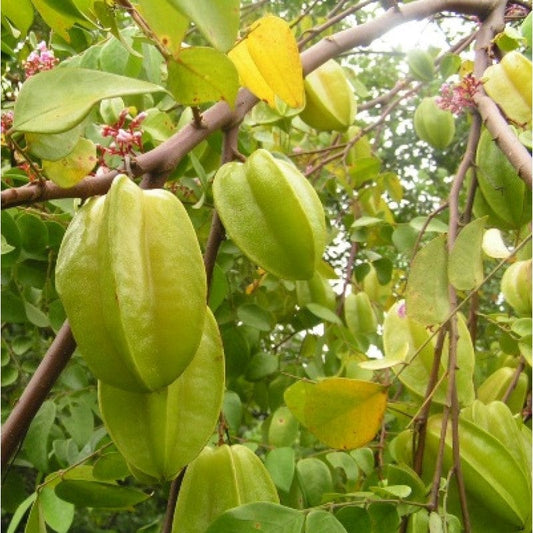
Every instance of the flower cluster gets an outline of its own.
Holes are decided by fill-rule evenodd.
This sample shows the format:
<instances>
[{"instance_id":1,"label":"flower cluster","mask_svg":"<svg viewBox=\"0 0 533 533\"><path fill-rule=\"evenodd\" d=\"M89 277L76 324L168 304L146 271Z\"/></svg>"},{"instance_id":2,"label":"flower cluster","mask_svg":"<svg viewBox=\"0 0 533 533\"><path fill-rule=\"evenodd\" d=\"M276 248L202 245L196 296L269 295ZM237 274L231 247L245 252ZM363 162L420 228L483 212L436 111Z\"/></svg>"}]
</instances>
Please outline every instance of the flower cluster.
<instances>
[{"instance_id":1,"label":"flower cluster","mask_svg":"<svg viewBox=\"0 0 533 533\"><path fill-rule=\"evenodd\" d=\"M3 135L12 127L14 118L13 111L6 111L1 114L0 127L0 134Z\"/></svg>"},{"instance_id":2,"label":"flower cluster","mask_svg":"<svg viewBox=\"0 0 533 533\"><path fill-rule=\"evenodd\" d=\"M465 109L474 108L475 104L473 98L481 83L478 79L475 78L471 73L462 78L459 83L452 85L446 83L441 86L440 96L436 98L436 103L441 109L448 110L457 115L461 114Z\"/></svg>"},{"instance_id":3,"label":"flower cluster","mask_svg":"<svg viewBox=\"0 0 533 533\"><path fill-rule=\"evenodd\" d=\"M128 122L128 109L124 109L120 114L118 119L114 124L102 126L100 133L104 138L108 137L112 139L111 143L107 146L101 145L97 145L100 155L100 167L97 172L97 176L98 174L108 171L105 159L106 156L117 156L124 158L129 155L135 155L135 150L142 151L142 135L141 124L148 114L141 112Z\"/></svg>"},{"instance_id":4,"label":"flower cluster","mask_svg":"<svg viewBox=\"0 0 533 533\"><path fill-rule=\"evenodd\" d=\"M49 50L45 42L41 41L37 46L36 50L32 51L28 56L26 60L23 64L24 71L27 79L28 78L40 72L50 70L60 61L54 56L53 50Z\"/></svg>"}]
</instances>

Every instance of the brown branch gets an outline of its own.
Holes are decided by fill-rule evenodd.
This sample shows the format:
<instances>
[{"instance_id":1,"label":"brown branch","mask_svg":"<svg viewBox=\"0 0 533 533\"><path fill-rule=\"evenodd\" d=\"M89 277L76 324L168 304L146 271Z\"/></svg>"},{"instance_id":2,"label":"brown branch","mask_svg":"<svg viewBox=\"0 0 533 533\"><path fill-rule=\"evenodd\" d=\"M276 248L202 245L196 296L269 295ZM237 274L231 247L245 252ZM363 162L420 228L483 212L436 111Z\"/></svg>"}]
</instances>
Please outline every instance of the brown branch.
<instances>
[{"instance_id":1,"label":"brown branch","mask_svg":"<svg viewBox=\"0 0 533 533\"><path fill-rule=\"evenodd\" d=\"M514 372L513 377L510 383L502 398L502 402L507 403L512 393L515 389L519 381L521 374L525 367L525 361L523 357L521 357L519 363Z\"/></svg>"},{"instance_id":2,"label":"brown branch","mask_svg":"<svg viewBox=\"0 0 533 533\"><path fill-rule=\"evenodd\" d=\"M474 101L486 127L495 141L516 171L521 179L525 182L530 190L532 187L532 158L525 146L520 142L495 102L487 96L484 90L480 88L473 97ZM506 2L500 0L494 9L483 23L478 33L475 49L474 74L480 80L490 63L488 52L492 47L492 40L497 32L502 31L505 25L504 16Z\"/></svg>"},{"instance_id":3,"label":"brown branch","mask_svg":"<svg viewBox=\"0 0 533 533\"><path fill-rule=\"evenodd\" d=\"M320 41L301 54L304 75L314 70L329 59L358 46L366 46L396 26L409 21L423 19L442 10L453 11L485 17L493 7L493 0L480 0L476 3L469 0L417 0L389 11L375 19L355 27L339 32ZM258 102L257 98L244 88L240 90L233 110L224 102L217 103L203 114L205 128L199 129L189 124L166 141L152 150L137 157L132 166L133 175L138 176L150 172L162 173L173 170L188 152L213 132L240 122L247 112ZM28 185L18 189L8 189L1 192L2 208L57 198L73 197L88 198L92 192L85 182L91 179L93 191L96 187L98 195L106 192L112 180L111 173L101 178L86 178L72 189L62 189L47 181L41 190L32 188L22 192ZM105 180L104 184L97 182Z\"/></svg>"},{"instance_id":4,"label":"brown branch","mask_svg":"<svg viewBox=\"0 0 533 533\"><path fill-rule=\"evenodd\" d=\"M431 399L434 393L434 390L437 383L443 347L446 334L445 330L441 330L438 337L435 348L431 372L426 389L425 400L424 405L414 420L414 429L417 435L416 448L413 454L413 468L418 475L422 475L424 453L425 449L426 433L427 421L431 406Z\"/></svg>"},{"instance_id":5,"label":"brown branch","mask_svg":"<svg viewBox=\"0 0 533 533\"><path fill-rule=\"evenodd\" d=\"M452 441L452 449L455 475L463 519L464 532L469 533L471 529L460 455L459 422L459 406L457 392L456 373L457 365L458 321L456 312L448 319L449 340L448 373L448 386L446 396L446 403L444 407L441 430L441 437L431 491L431 505L435 511L438 506L438 492L441 477L446 435L449 423L451 419ZM480 134L480 120L475 120L471 127L465 153L460 164L449 195L449 202L448 253L452 250L457 236L460 222L459 209L459 195L468 170L473 163ZM456 309L458 305L456 289L450 284L448 290L451 309Z\"/></svg>"},{"instance_id":6,"label":"brown branch","mask_svg":"<svg viewBox=\"0 0 533 533\"><path fill-rule=\"evenodd\" d=\"M2 472L7 467L8 463L25 436L30 425L55 382L65 367L75 349L76 345L69 326L66 321L61 328L16 404L2 427L1 444L1 460Z\"/></svg>"}]
</instances>

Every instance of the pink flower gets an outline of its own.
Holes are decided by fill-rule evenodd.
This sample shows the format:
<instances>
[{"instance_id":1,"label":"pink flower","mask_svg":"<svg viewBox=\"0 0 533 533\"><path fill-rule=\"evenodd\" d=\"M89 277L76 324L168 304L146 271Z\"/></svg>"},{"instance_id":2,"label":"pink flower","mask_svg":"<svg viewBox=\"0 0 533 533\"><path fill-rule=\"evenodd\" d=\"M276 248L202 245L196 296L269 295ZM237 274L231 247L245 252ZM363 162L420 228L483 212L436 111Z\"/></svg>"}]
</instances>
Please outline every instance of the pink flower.
<instances>
[{"instance_id":1,"label":"pink flower","mask_svg":"<svg viewBox=\"0 0 533 533\"><path fill-rule=\"evenodd\" d=\"M45 42L41 41L37 46L35 50L30 53L23 65L27 79L28 78L40 72L50 70L57 64L59 60L55 58L53 50L49 50Z\"/></svg>"},{"instance_id":2,"label":"pink flower","mask_svg":"<svg viewBox=\"0 0 533 533\"><path fill-rule=\"evenodd\" d=\"M458 84L452 85L446 83L441 86L440 96L436 98L436 103L441 109L448 110L457 115L461 114L466 109L475 108L475 104L473 97L482 83L471 74L467 74Z\"/></svg>"}]
</instances>

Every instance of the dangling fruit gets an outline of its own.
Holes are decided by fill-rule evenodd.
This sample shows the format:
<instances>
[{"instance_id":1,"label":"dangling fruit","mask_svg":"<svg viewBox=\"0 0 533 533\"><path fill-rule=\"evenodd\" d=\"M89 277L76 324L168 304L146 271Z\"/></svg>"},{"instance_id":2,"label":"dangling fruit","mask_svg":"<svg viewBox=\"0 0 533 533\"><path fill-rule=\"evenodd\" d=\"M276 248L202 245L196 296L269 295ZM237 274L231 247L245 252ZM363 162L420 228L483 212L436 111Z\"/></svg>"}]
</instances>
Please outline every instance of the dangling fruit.
<instances>
[{"instance_id":1,"label":"dangling fruit","mask_svg":"<svg viewBox=\"0 0 533 533\"><path fill-rule=\"evenodd\" d=\"M101 413L106 427L113 441L126 460L137 477L161 481L173 479L179 471L199 454L214 431L220 412L224 390L224 357L221 338L213 314L208 309L203 336L197 352L185 371L169 386L154 392L145 393L127 392L99 381L98 394Z\"/></svg>"},{"instance_id":2,"label":"dangling fruit","mask_svg":"<svg viewBox=\"0 0 533 533\"><path fill-rule=\"evenodd\" d=\"M112 386L135 392L155 391L169 385L185 370L196 352L202 335L206 311L206 279L201 252L194 229L185 209L175 196L164 190L143 191L124 174L115 178L107 195L89 200L77 213L66 232L59 253L56 269L56 285L78 346L89 367L98 379Z\"/></svg>"},{"instance_id":3,"label":"dangling fruit","mask_svg":"<svg viewBox=\"0 0 533 533\"><path fill-rule=\"evenodd\" d=\"M281 278L294 280L311 278L324 251L326 239L326 231L323 207L314 188L292 164L274 158L267 150L259 149L254 152L244 164L236 162L227 163L218 170L213 183L213 194L215 206L229 236L248 258L267 271Z\"/></svg>"},{"instance_id":4,"label":"dangling fruit","mask_svg":"<svg viewBox=\"0 0 533 533\"><path fill-rule=\"evenodd\" d=\"M532 88L532 62L518 51L514 50L505 54L500 63L488 67L485 71L482 78L485 91L503 110L509 119L519 124L530 124L532 115L532 104L531 100Z\"/></svg>"},{"instance_id":5,"label":"dangling fruit","mask_svg":"<svg viewBox=\"0 0 533 533\"><path fill-rule=\"evenodd\" d=\"M172 529L172 533L203 533L211 522L226 510L247 503L263 501L278 503L279 499L274 483L262 462L249 448L239 444L231 446L225 445L215 448L206 447L201 453L188 467L183 480L177 502Z\"/></svg>"},{"instance_id":6,"label":"dangling fruit","mask_svg":"<svg viewBox=\"0 0 533 533\"><path fill-rule=\"evenodd\" d=\"M503 274L500 287L503 295L508 304L520 315L531 316L532 308L532 259L527 260L518 261L509 266Z\"/></svg>"},{"instance_id":7,"label":"dangling fruit","mask_svg":"<svg viewBox=\"0 0 533 533\"><path fill-rule=\"evenodd\" d=\"M481 202L485 201L489 209L495 216L496 220L500 219L503 223L496 226L505 229L518 229L531 220L531 195L525 183L518 175L506 156L496 144L488 130L483 129L478 145L476 155L477 177L479 188L478 194L482 196Z\"/></svg>"},{"instance_id":8,"label":"dangling fruit","mask_svg":"<svg viewBox=\"0 0 533 533\"><path fill-rule=\"evenodd\" d=\"M478 399L487 404L490 402L502 399L511 385L515 377L516 369L507 366L503 366L488 376L478 388L477 395ZM506 403L509 407L512 413L520 413L524 405L528 390L529 384L527 375L521 371L518 381L512 390Z\"/></svg>"},{"instance_id":9,"label":"dangling fruit","mask_svg":"<svg viewBox=\"0 0 533 533\"><path fill-rule=\"evenodd\" d=\"M433 58L428 52L421 50L415 50L410 51L407 55L407 60L411 75L416 79L420 81L430 81L433 79L435 70Z\"/></svg>"},{"instance_id":10,"label":"dangling fruit","mask_svg":"<svg viewBox=\"0 0 533 533\"><path fill-rule=\"evenodd\" d=\"M450 111L440 109L436 103L434 98L426 97L421 102L417 108L414 115L414 127L417 134L420 139L428 143L435 148L440 149L446 148L453 140L455 133L455 123L453 115Z\"/></svg>"},{"instance_id":11,"label":"dangling fruit","mask_svg":"<svg viewBox=\"0 0 533 533\"><path fill-rule=\"evenodd\" d=\"M357 293L351 293L345 298L344 309L345 322L351 332L355 335L365 335L375 333L377 328L377 320L369 297L364 291Z\"/></svg>"},{"instance_id":12,"label":"dangling fruit","mask_svg":"<svg viewBox=\"0 0 533 533\"><path fill-rule=\"evenodd\" d=\"M334 310L336 303L336 297L333 289L328 280L317 271L315 273L311 279L307 281L300 280L296 281L296 288L297 302L300 307L304 307L311 303L315 303L327 308Z\"/></svg>"},{"instance_id":13,"label":"dangling fruit","mask_svg":"<svg viewBox=\"0 0 533 533\"><path fill-rule=\"evenodd\" d=\"M306 77L305 82L306 105L299 117L308 125L320 131L344 131L354 122L356 111L356 104L351 86L341 66L333 60L329 60Z\"/></svg>"}]
</instances>

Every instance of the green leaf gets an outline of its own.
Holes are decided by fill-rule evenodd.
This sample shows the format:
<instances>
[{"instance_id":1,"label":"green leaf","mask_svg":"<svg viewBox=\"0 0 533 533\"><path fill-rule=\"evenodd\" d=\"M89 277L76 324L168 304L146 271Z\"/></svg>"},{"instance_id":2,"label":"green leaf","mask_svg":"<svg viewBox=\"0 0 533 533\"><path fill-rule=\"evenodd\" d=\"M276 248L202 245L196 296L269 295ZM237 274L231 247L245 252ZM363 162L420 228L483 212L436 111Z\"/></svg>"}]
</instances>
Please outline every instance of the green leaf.
<instances>
[{"instance_id":1,"label":"green leaf","mask_svg":"<svg viewBox=\"0 0 533 533\"><path fill-rule=\"evenodd\" d=\"M127 464L122 455L117 452L113 452L102 455L93 466L93 473L95 478L100 481L111 481L126 478L130 473Z\"/></svg>"},{"instance_id":2,"label":"green leaf","mask_svg":"<svg viewBox=\"0 0 533 533\"><path fill-rule=\"evenodd\" d=\"M247 367L245 376L248 381L258 381L278 371L279 367L279 361L277 355L261 352L257 352L252 358Z\"/></svg>"},{"instance_id":3,"label":"green leaf","mask_svg":"<svg viewBox=\"0 0 533 533\"><path fill-rule=\"evenodd\" d=\"M7 254L12 251L15 250L15 247L10 245L4 235L2 235L1 238L1 255L3 255Z\"/></svg>"},{"instance_id":4,"label":"green leaf","mask_svg":"<svg viewBox=\"0 0 533 533\"><path fill-rule=\"evenodd\" d=\"M1 223L0 223L2 235L5 239L7 244L13 247L11 251L7 253L2 252L2 266L5 267L9 266L16 262L20 254L21 240L21 235L17 223L9 210L3 210L1 213Z\"/></svg>"},{"instance_id":5,"label":"green leaf","mask_svg":"<svg viewBox=\"0 0 533 533\"><path fill-rule=\"evenodd\" d=\"M228 423L230 431L234 432L238 431L242 420L243 412L243 406L239 395L235 392L230 390L226 390L224 395L223 404L223 413L227 423Z\"/></svg>"},{"instance_id":6,"label":"green leaf","mask_svg":"<svg viewBox=\"0 0 533 533\"><path fill-rule=\"evenodd\" d=\"M53 489L46 485L39 493L39 499L46 524L52 528L56 533L67 533L69 530L74 518L74 506L71 504L57 497Z\"/></svg>"},{"instance_id":7,"label":"green leaf","mask_svg":"<svg viewBox=\"0 0 533 533\"><path fill-rule=\"evenodd\" d=\"M19 372L17 367L13 366L9 366L2 369L1 376L1 383L2 387L6 387L13 384L18 380Z\"/></svg>"},{"instance_id":8,"label":"green leaf","mask_svg":"<svg viewBox=\"0 0 533 533\"><path fill-rule=\"evenodd\" d=\"M358 466L353 457L348 454L344 452L331 452L326 455L327 460L333 468L338 468L344 471L347 480L352 482L356 480L358 476L359 472Z\"/></svg>"},{"instance_id":9,"label":"green leaf","mask_svg":"<svg viewBox=\"0 0 533 533\"><path fill-rule=\"evenodd\" d=\"M56 414L56 409L55 404L51 401L47 400L42 405L30 426L24 440L23 447L26 456L39 471L46 472L48 468L48 438L54 422Z\"/></svg>"},{"instance_id":10,"label":"green leaf","mask_svg":"<svg viewBox=\"0 0 533 533\"><path fill-rule=\"evenodd\" d=\"M261 307L255 304L242 304L237 310L237 316L245 325L250 326L259 330L267 332L271 330L273 325L273 316Z\"/></svg>"},{"instance_id":11,"label":"green leaf","mask_svg":"<svg viewBox=\"0 0 533 533\"><path fill-rule=\"evenodd\" d=\"M26 315L29 321L36 326L41 328L48 327L50 324L48 316L38 308L29 302L25 300L24 305Z\"/></svg>"},{"instance_id":12,"label":"green leaf","mask_svg":"<svg viewBox=\"0 0 533 533\"><path fill-rule=\"evenodd\" d=\"M46 525L44 519L43 511L41 505L40 499L38 496L31 508L25 528L23 533L47 533Z\"/></svg>"},{"instance_id":13,"label":"green leaf","mask_svg":"<svg viewBox=\"0 0 533 533\"><path fill-rule=\"evenodd\" d=\"M23 39L26 35L33 22L34 16L34 10L30 0L4 0L2 3L2 15L8 18L11 22L21 33L20 38Z\"/></svg>"},{"instance_id":14,"label":"green leaf","mask_svg":"<svg viewBox=\"0 0 533 533\"><path fill-rule=\"evenodd\" d=\"M68 30L75 24L87 25L88 21L71 0L32 0L33 5L42 17L45 22L49 27L60 35L65 41L70 42L70 37Z\"/></svg>"},{"instance_id":15,"label":"green leaf","mask_svg":"<svg viewBox=\"0 0 533 533\"><path fill-rule=\"evenodd\" d=\"M82 126L81 124L70 130L62 133L54 134L45 134L29 133L25 134L27 146L30 152L36 157L50 161L56 161L66 156L72 152L78 141L82 131Z\"/></svg>"},{"instance_id":16,"label":"green leaf","mask_svg":"<svg viewBox=\"0 0 533 533\"><path fill-rule=\"evenodd\" d=\"M294 442L298 434L298 422L289 409L285 406L281 406L271 415L270 422L268 429L268 441L270 445L280 447L291 446Z\"/></svg>"},{"instance_id":17,"label":"green leaf","mask_svg":"<svg viewBox=\"0 0 533 533\"><path fill-rule=\"evenodd\" d=\"M322 510L313 510L306 516L305 529L305 533L348 533L344 527L333 514L327 512Z\"/></svg>"},{"instance_id":18,"label":"green leaf","mask_svg":"<svg viewBox=\"0 0 533 533\"><path fill-rule=\"evenodd\" d=\"M94 105L104 98L166 91L163 88L145 81L88 69L65 67L42 72L31 77L23 84L15 105L14 130L37 133L59 133L73 128L86 117Z\"/></svg>"},{"instance_id":19,"label":"green leaf","mask_svg":"<svg viewBox=\"0 0 533 533\"><path fill-rule=\"evenodd\" d=\"M383 498L391 498L389 497L398 498L406 498L411 495L412 491L411 487L407 485L388 485L380 487L370 487L370 490Z\"/></svg>"},{"instance_id":20,"label":"green leaf","mask_svg":"<svg viewBox=\"0 0 533 533\"><path fill-rule=\"evenodd\" d=\"M12 517L8 527L6 533L15 533L17 530L17 528L28 509L33 504L38 494L34 492L27 497L24 501L19 504Z\"/></svg>"},{"instance_id":21,"label":"green leaf","mask_svg":"<svg viewBox=\"0 0 533 533\"><path fill-rule=\"evenodd\" d=\"M402 357L407 366L403 367L394 366L393 369L402 383L419 397L425 397L427 384L431 374L433 365L436 336L429 341L430 333L425 326L406 315L402 302L393 305L388 311L383 324L383 346L385 354L385 360L390 359L396 361ZM458 394L461 405L469 405L475 397L473 381L473 374L475 362L474 350L466 322L463 316L458 314L458 329L459 337L457 347L457 355L458 361L456 374ZM433 395L433 401L441 404L446 401L446 395L447 381L443 375L447 372L448 350L446 341L443 350L443 355L439 372L439 385Z\"/></svg>"},{"instance_id":22,"label":"green leaf","mask_svg":"<svg viewBox=\"0 0 533 533\"><path fill-rule=\"evenodd\" d=\"M205 47L191 47L183 50L177 58L168 62L168 88L178 102L184 105L198 106L200 104L208 102L226 101L233 108L239 86L237 70L233 64L226 55L213 49Z\"/></svg>"},{"instance_id":23,"label":"green leaf","mask_svg":"<svg viewBox=\"0 0 533 533\"><path fill-rule=\"evenodd\" d=\"M456 54L451 53L447 53L443 57L439 67L442 77L446 79L459 71L460 66L462 61L460 56Z\"/></svg>"},{"instance_id":24,"label":"green leaf","mask_svg":"<svg viewBox=\"0 0 533 533\"><path fill-rule=\"evenodd\" d=\"M455 241L449 257L448 268L448 275L450 283L458 290L469 290L474 288L482 282L484 276L483 271L482 246L486 216L475 220L466 225L460 232Z\"/></svg>"},{"instance_id":25,"label":"green leaf","mask_svg":"<svg viewBox=\"0 0 533 533\"><path fill-rule=\"evenodd\" d=\"M45 175L55 183L61 187L67 188L75 185L89 174L95 166L97 161L96 145L88 139L80 138L72 151L64 157L55 161L42 160L42 165Z\"/></svg>"},{"instance_id":26,"label":"green leaf","mask_svg":"<svg viewBox=\"0 0 533 533\"><path fill-rule=\"evenodd\" d=\"M61 421L80 449L88 443L92 435L94 427L94 419L92 411L88 405L81 403L75 403L70 406L70 415L66 416L65 415L61 416Z\"/></svg>"},{"instance_id":27,"label":"green leaf","mask_svg":"<svg viewBox=\"0 0 533 533\"><path fill-rule=\"evenodd\" d=\"M433 218L425 228L425 231L429 233L433 232L440 233L445 233L448 231L448 227L446 223L437 218ZM427 217L420 216L412 219L409 223L411 227L418 231L421 231L427 221Z\"/></svg>"},{"instance_id":28,"label":"green leaf","mask_svg":"<svg viewBox=\"0 0 533 533\"><path fill-rule=\"evenodd\" d=\"M366 476L368 476L373 472L374 468L374 456L372 450L369 448L359 448L361 449L354 450L350 452L350 456L353 457L359 469L363 471Z\"/></svg>"},{"instance_id":29,"label":"green leaf","mask_svg":"<svg viewBox=\"0 0 533 533\"><path fill-rule=\"evenodd\" d=\"M308 507L316 506L322 503L322 495L333 491L333 483L330 471L326 464L322 461L316 458L309 457L299 460L296 466L296 470L298 481Z\"/></svg>"},{"instance_id":30,"label":"green leaf","mask_svg":"<svg viewBox=\"0 0 533 533\"><path fill-rule=\"evenodd\" d=\"M294 509L277 504L266 502L253 503L245 504L225 512L212 522L205 533L257 533L258 530L264 533L301 533L304 522L304 515L300 512Z\"/></svg>"},{"instance_id":31,"label":"green leaf","mask_svg":"<svg viewBox=\"0 0 533 533\"><path fill-rule=\"evenodd\" d=\"M328 308L324 306L313 302L309 302L305 307L312 313L323 321L332 323L342 325L342 321L335 312Z\"/></svg>"},{"instance_id":32,"label":"green leaf","mask_svg":"<svg viewBox=\"0 0 533 533\"><path fill-rule=\"evenodd\" d=\"M135 505L144 501L151 496L133 488L101 482L81 480L62 480L55 488L55 492L58 497L79 507L87 507L107 509L129 509Z\"/></svg>"},{"instance_id":33,"label":"green leaf","mask_svg":"<svg viewBox=\"0 0 533 533\"><path fill-rule=\"evenodd\" d=\"M277 488L282 491L288 493L290 490L294 476L295 468L295 453L293 448L287 447L282 447L280 448L276 448L268 452L265 459L265 466L269 472Z\"/></svg>"},{"instance_id":34,"label":"green leaf","mask_svg":"<svg viewBox=\"0 0 533 533\"><path fill-rule=\"evenodd\" d=\"M412 263L406 291L406 306L409 317L425 325L429 325L443 322L447 317L450 311L448 291L448 286L446 238L442 234L431 241L418 251Z\"/></svg>"},{"instance_id":35,"label":"green leaf","mask_svg":"<svg viewBox=\"0 0 533 533\"><path fill-rule=\"evenodd\" d=\"M169 3L174 6L186 16L192 20L207 40L216 48L224 52L228 51L232 46L237 38L240 21L240 4L239 0L217 0L215 3L210 0L168 0Z\"/></svg>"},{"instance_id":36,"label":"green leaf","mask_svg":"<svg viewBox=\"0 0 533 533\"><path fill-rule=\"evenodd\" d=\"M159 40L171 53L175 58L179 54L182 42L189 23L188 17L181 14L176 5L172 0L135 0L139 11ZM216 9L218 2L210 6L210 10Z\"/></svg>"},{"instance_id":37,"label":"green leaf","mask_svg":"<svg viewBox=\"0 0 533 533\"><path fill-rule=\"evenodd\" d=\"M48 243L48 231L45 223L38 216L28 213L22 213L17 219L17 223L21 236L21 244L27 256L37 259L42 259L46 258L46 250Z\"/></svg>"},{"instance_id":38,"label":"green leaf","mask_svg":"<svg viewBox=\"0 0 533 533\"><path fill-rule=\"evenodd\" d=\"M341 508L336 514L336 517L343 525L348 532L367 533L378 532L378 530L373 530L372 527L370 516L367 510L359 507L349 506Z\"/></svg>"},{"instance_id":39,"label":"green leaf","mask_svg":"<svg viewBox=\"0 0 533 533\"><path fill-rule=\"evenodd\" d=\"M372 523L372 531L383 533L390 533L397 532L400 525L400 518L398 514L396 506L391 504L382 504L376 503L369 506L369 512Z\"/></svg>"},{"instance_id":40,"label":"green leaf","mask_svg":"<svg viewBox=\"0 0 533 533\"><path fill-rule=\"evenodd\" d=\"M387 388L379 384L365 381L345 378L327 378L315 383L301 381L294 384L287 389L284 396L287 405L299 421L322 442L331 447L343 449L350 449L360 447L371 441L379 429L385 410L387 399Z\"/></svg>"}]
</instances>

